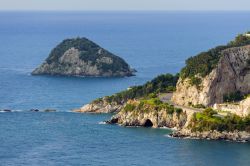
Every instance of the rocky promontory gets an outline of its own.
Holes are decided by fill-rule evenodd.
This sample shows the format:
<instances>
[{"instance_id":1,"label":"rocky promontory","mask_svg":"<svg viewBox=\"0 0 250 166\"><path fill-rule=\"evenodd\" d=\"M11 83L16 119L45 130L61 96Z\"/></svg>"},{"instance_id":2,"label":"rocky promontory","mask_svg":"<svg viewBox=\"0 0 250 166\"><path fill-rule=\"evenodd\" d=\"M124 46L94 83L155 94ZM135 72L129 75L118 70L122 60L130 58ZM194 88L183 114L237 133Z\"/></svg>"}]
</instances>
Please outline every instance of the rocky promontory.
<instances>
[{"instance_id":1,"label":"rocky promontory","mask_svg":"<svg viewBox=\"0 0 250 166\"><path fill-rule=\"evenodd\" d=\"M152 127L156 128L159 127L178 128L182 128L184 127L186 123L188 118L188 114L181 109L175 107L166 103L161 102L158 98L149 98L151 99L137 100L129 100L119 113L112 117L110 123L114 122L120 124L124 126L135 126Z\"/></svg>"},{"instance_id":2,"label":"rocky promontory","mask_svg":"<svg viewBox=\"0 0 250 166\"><path fill-rule=\"evenodd\" d=\"M206 52L202 52L196 56L189 58L186 62L186 66L181 70L180 74L173 75L169 74L159 76L143 85L132 87L126 90L113 95L98 99L82 107L78 112L110 113L117 113L106 123L113 124L118 124L123 126L164 127L175 129L170 136L174 137L225 140L245 142L250 141L250 81L250 37L245 35L238 35L235 40L224 46L219 46ZM169 94L174 94L170 100Z\"/></svg>"},{"instance_id":3,"label":"rocky promontory","mask_svg":"<svg viewBox=\"0 0 250 166\"><path fill-rule=\"evenodd\" d=\"M90 103L85 105L82 107L78 109L73 110L74 112L85 113L116 113L120 111L122 109L123 105L122 103L113 102L109 102L107 98L105 97L94 101Z\"/></svg>"},{"instance_id":4,"label":"rocky promontory","mask_svg":"<svg viewBox=\"0 0 250 166\"><path fill-rule=\"evenodd\" d=\"M172 137L179 138L202 139L213 140L224 140L240 142L249 142L250 140L250 133L245 131L236 131L230 132L224 131L220 132L215 130L201 132L199 131L194 132L190 130L186 129L182 129L182 130L175 131L169 135Z\"/></svg>"},{"instance_id":5,"label":"rocky promontory","mask_svg":"<svg viewBox=\"0 0 250 166\"><path fill-rule=\"evenodd\" d=\"M113 54L91 41L86 38L76 38L72 39L67 39L62 42L56 47L52 50L49 56L41 66L35 69L32 73L32 75L56 75L77 76L94 76L113 77L117 77L130 76L134 75L135 70L131 69L129 65L121 58Z\"/></svg>"}]
</instances>

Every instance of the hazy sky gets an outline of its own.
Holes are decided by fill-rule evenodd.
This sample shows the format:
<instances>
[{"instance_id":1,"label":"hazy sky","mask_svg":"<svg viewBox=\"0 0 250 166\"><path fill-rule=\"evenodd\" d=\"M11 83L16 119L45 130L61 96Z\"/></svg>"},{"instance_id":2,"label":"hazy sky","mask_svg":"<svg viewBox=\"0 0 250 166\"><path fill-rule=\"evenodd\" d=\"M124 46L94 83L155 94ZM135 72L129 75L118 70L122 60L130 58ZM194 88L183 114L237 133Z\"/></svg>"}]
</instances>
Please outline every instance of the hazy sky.
<instances>
[{"instance_id":1,"label":"hazy sky","mask_svg":"<svg viewBox=\"0 0 250 166\"><path fill-rule=\"evenodd\" d=\"M250 0L0 0L0 10L250 10Z\"/></svg>"}]
</instances>

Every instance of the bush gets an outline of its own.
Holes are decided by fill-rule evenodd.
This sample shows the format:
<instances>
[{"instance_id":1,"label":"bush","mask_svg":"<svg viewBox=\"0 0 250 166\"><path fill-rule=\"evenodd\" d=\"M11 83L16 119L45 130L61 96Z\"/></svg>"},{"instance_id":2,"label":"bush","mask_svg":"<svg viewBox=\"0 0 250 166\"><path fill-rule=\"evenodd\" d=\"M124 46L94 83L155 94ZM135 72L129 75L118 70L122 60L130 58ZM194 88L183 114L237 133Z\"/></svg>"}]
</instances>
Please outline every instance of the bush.
<instances>
[{"instance_id":1,"label":"bush","mask_svg":"<svg viewBox=\"0 0 250 166\"><path fill-rule=\"evenodd\" d=\"M128 112L132 111L137 107L135 105L131 104L126 104L125 108L124 106L124 111Z\"/></svg>"},{"instance_id":2,"label":"bush","mask_svg":"<svg viewBox=\"0 0 250 166\"><path fill-rule=\"evenodd\" d=\"M211 117L215 114L217 114L217 112L211 108L208 108L204 110L203 113L205 115L209 117Z\"/></svg>"},{"instance_id":3,"label":"bush","mask_svg":"<svg viewBox=\"0 0 250 166\"><path fill-rule=\"evenodd\" d=\"M180 108L176 108L175 111L178 115L182 113L184 111Z\"/></svg>"},{"instance_id":4,"label":"bush","mask_svg":"<svg viewBox=\"0 0 250 166\"><path fill-rule=\"evenodd\" d=\"M234 92L223 95L223 101L226 102L236 102L244 99L244 95L242 95L240 91L235 91L237 92Z\"/></svg>"},{"instance_id":5,"label":"bush","mask_svg":"<svg viewBox=\"0 0 250 166\"><path fill-rule=\"evenodd\" d=\"M197 105L193 105L192 107L197 108L207 108L202 104L195 104Z\"/></svg>"},{"instance_id":6,"label":"bush","mask_svg":"<svg viewBox=\"0 0 250 166\"><path fill-rule=\"evenodd\" d=\"M210 108L203 111L204 112L194 114L194 115L192 119L189 127L190 127L192 131L207 131L211 130L224 131L232 131L236 130L243 131L249 131L250 127L250 115L247 117L243 118L233 114L224 117L213 116L217 113L215 111Z\"/></svg>"},{"instance_id":7,"label":"bush","mask_svg":"<svg viewBox=\"0 0 250 166\"><path fill-rule=\"evenodd\" d=\"M195 77L197 76L192 76L190 79L190 83L189 81L190 85L194 86L192 85L195 85L197 87L199 87L202 81L201 78Z\"/></svg>"}]
</instances>

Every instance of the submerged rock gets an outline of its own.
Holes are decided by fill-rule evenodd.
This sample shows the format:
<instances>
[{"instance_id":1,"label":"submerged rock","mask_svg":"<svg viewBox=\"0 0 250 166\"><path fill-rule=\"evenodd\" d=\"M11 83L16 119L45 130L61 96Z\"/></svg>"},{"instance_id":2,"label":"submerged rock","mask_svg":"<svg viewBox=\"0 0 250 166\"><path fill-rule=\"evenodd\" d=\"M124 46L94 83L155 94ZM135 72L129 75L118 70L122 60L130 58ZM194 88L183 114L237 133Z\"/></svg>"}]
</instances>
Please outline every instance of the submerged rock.
<instances>
[{"instance_id":1,"label":"submerged rock","mask_svg":"<svg viewBox=\"0 0 250 166\"><path fill-rule=\"evenodd\" d=\"M117 124L119 119L115 117L113 117L109 120L105 121L106 124Z\"/></svg>"},{"instance_id":2,"label":"submerged rock","mask_svg":"<svg viewBox=\"0 0 250 166\"><path fill-rule=\"evenodd\" d=\"M1 111L5 112L12 112L12 110L8 109L5 109Z\"/></svg>"},{"instance_id":3,"label":"submerged rock","mask_svg":"<svg viewBox=\"0 0 250 166\"><path fill-rule=\"evenodd\" d=\"M31 112L39 112L39 109L30 109Z\"/></svg>"},{"instance_id":4,"label":"submerged rock","mask_svg":"<svg viewBox=\"0 0 250 166\"><path fill-rule=\"evenodd\" d=\"M54 109L45 109L44 112L56 112L56 110Z\"/></svg>"},{"instance_id":5,"label":"submerged rock","mask_svg":"<svg viewBox=\"0 0 250 166\"><path fill-rule=\"evenodd\" d=\"M32 73L32 75L44 75L42 74L51 75L56 75L77 76L98 76L111 77L130 76L134 75L135 70L131 69L129 65L121 58L100 47L100 46L91 41L86 38L76 38L74 39L69 39L65 40L56 47L52 51L49 56L41 66L35 69Z\"/></svg>"}]
</instances>

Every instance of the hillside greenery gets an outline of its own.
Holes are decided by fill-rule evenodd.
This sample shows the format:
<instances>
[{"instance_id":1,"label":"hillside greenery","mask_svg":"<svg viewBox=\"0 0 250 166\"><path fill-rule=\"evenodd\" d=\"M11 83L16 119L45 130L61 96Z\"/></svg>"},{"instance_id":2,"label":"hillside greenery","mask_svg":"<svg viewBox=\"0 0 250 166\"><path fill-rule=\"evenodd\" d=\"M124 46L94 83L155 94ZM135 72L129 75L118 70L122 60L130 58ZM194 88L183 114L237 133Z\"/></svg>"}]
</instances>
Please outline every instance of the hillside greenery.
<instances>
[{"instance_id":1,"label":"hillside greenery","mask_svg":"<svg viewBox=\"0 0 250 166\"><path fill-rule=\"evenodd\" d=\"M80 53L80 59L94 63L97 63L97 64L97 66L105 71L111 70L112 71L122 70L126 71L129 67L127 63L121 58L113 54L102 48L98 45L86 38L76 38L72 39L67 39L63 41L57 46L52 50L49 56L45 61L49 64L54 62L58 62L59 58L68 50L71 48L79 49ZM108 57L112 58L113 62L112 64L102 63L103 62L98 63L95 60L99 59L103 57Z\"/></svg>"},{"instance_id":2,"label":"hillside greenery","mask_svg":"<svg viewBox=\"0 0 250 166\"><path fill-rule=\"evenodd\" d=\"M127 103L123 109L123 111L128 112L134 111L139 112L157 111L164 110L168 113L166 114L171 114L176 113L178 115L184 112L183 111L183 110L179 108L175 108L174 106L167 103L163 103L160 99L156 97L157 98L152 98L146 97L148 98L141 99L137 102L131 103L132 102Z\"/></svg>"},{"instance_id":3,"label":"hillside greenery","mask_svg":"<svg viewBox=\"0 0 250 166\"><path fill-rule=\"evenodd\" d=\"M192 131L208 131L212 130L223 131L236 131L234 130L242 131L246 131L250 132L250 115L246 117L243 118L238 116L234 114L230 114L224 117L217 114L217 112L210 108L208 108L203 111L204 112L195 113L192 119L189 127L190 127Z\"/></svg>"},{"instance_id":4,"label":"hillside greenery","mask_svg":"<svg viewBox=\"0 0 250 166\"><path fill-rule=\"evenodd\" d=\"M202 77L204 77L210 73L217 65L221 56L221 51L232 47L237 47L241 46L248 45L250 44L250 37L241 34L236 37L235 40L231 41L231 42L224 46L219 46L215 48L211 49L206 52L202 52L199 54L193 57L188 58L186 61L186 66L182 69L180 73L180 77L184 79L186 78L190 78L191 79L190 83L193 85L199 85L201 80L197 79L196 80L197 76Z\"/></svg>"},{"instance_id":5,"label":"hillside greenery","mask_svg":"<svg viewBox=\"0 0 250 166\"><path fill-rule=\"evenodd\" d=\"M156 97L156 94L159 93L167 93L175 91L176 84L178 80L179 76L178 74L174 75L170 74L163 74L165 75L160 75L152 80L150 81L149 81L143 85L139 86L134 86L130 88L129 89L115 94L111 96L107 96L106 95L105 100L109 102L123 103L130 99L136 99L149 96L152 98L152 97ZM102 99L98 99L96 101L100 100Z\"/></svg>"},{"instance_id":6,"label":"hillside greenery","mask_svg":"<svg viewBox=\"0 0 250 166\"><path fill-rule=\"evenodd\" d=\"M224 94L223 99L224 102L235 102L243 100L245 96L239 91L235 91L237 92L227 93L229 94Z\"/></svg>"}]
</instances>

